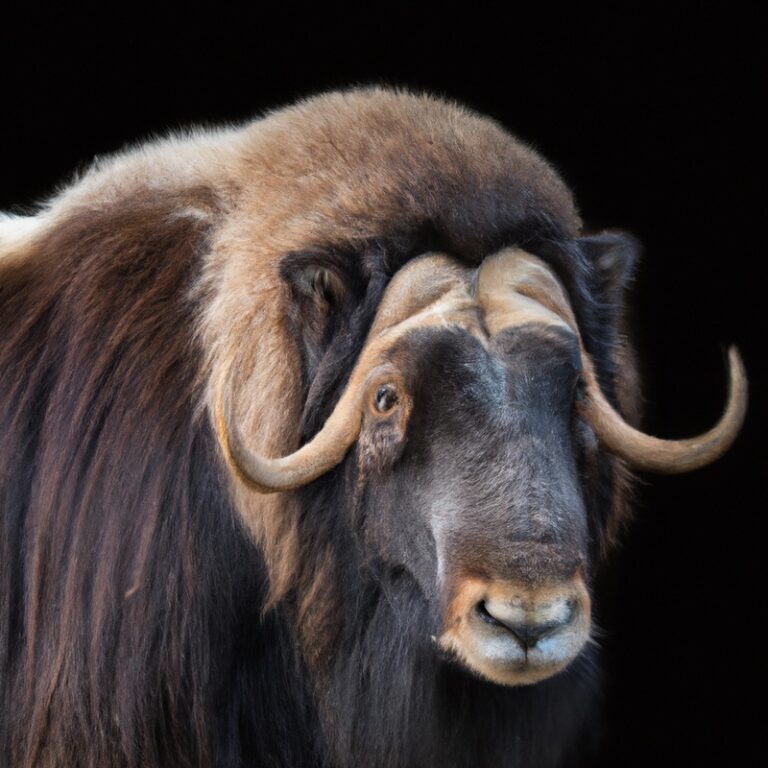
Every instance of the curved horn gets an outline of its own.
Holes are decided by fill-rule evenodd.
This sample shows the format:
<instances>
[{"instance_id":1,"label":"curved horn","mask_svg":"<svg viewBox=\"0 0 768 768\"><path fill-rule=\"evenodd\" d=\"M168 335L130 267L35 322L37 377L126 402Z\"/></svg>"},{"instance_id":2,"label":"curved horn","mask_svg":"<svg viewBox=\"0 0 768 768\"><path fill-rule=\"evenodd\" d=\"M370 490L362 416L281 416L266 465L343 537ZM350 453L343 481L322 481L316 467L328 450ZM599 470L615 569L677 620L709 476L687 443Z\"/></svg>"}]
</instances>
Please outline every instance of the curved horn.
<instances>
[{"instance_id":1,"label":"curved horn","mask_svg":"<svg viewBox=\"0 0 768 768\"><path fill-rule=\"evenodd\" d=\"M413 261L396 276L386 291L365 346L339 401L323 427L312 440L287 457L267 458L247 447L232 417L229 390L223 376L217 393L215 409L215 426L227 462L241 481L255 490L264 493L291 490L311 482L341 462L348 450L358 437L362 422L365 397L375 380L382 378L391 370L386 363L386 353L399 338L416 327L456 322L460 314L476 306L468 294L467 268L461 267L447 257L438 255L427 255Z\"/></svg>"},{"instance_id":2,"label":"curved horn","mask_svg":"<svg viewBox=\"0 0 768 768\"><path fill-rule=\"evenodd\" d=\"M626 423L607 401L598 383L590 360L583 350L584 376L587 387L587 397L580 406L583 416L592 426L598 438L608 451L622 458L635 468L660 473L673 474L687 472L709 464L718 458L731 446L743 423L747 405L747 381L744 367L736 346L728 349L729 367L729 394L727 406L719 422L710 430L699 436L682 440L667 440L654 437L639 431Z\"/></svg>"},{"instance_id":3,"label":"curved horn","mask_svg":"<svg viewBox=\"0 0 768 768\"><path fill-rule=\"evenodd\" d=\"M729 400L722 417L715 427L700 436L683 440L665 440L648 435L628 425L606 399L598 383L591 359L584 348L573 313L564 290L554 273L543 261L519 249L511 247L487 259L479 270L477 295L486 312L486 324L492 336L509 326L533 322L564 325L570 328L579 338L587 396L579 406L583 416L592 426L599 440L608 451L622 458L635 468L661 473L680 473L696 469L714 461L730 447L742 426L747 406L747 380L743 364L736 347L729 348Z\"/></svg>"},{"instance_id":4,"label":"curved horn","mask_svg":"<svg viewBox=\"0 0 768 768\"><path fill-rule=\"evenodd\" d=\"M340 462L358 435L362 416L361 400L364 389L359 382L351 380L331 415L323 427L312 440L290 455L278 458L267 458L250 449L243 440L232 414L228 388L223 384L217 397L215 415L216 428L227 462L243 483L262 493L267 493L294 489L312 481Z\"/></svg>"}]
</instances>

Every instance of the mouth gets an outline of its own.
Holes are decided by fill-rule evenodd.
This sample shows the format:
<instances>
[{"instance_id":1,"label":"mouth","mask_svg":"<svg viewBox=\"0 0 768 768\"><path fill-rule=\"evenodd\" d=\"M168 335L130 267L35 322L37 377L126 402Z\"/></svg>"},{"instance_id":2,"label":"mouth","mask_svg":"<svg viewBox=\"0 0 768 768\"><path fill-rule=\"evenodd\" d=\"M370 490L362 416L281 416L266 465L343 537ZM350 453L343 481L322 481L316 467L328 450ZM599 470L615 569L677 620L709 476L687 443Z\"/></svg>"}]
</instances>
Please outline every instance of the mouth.
<instances>
[{"instance_id":1,"label":"mouth","mask_svg":"<svg viewBox=\"0 0 768 768\"><path fill-rule=\"evenodd\" d=\"M589 640L590 624L590 601L584 582L578 577L567 583L535 590L504 582L484 582L473 580L463 584L459 591L459 598L453 601L452 622L438 640L440 648L477 675L494 683L511 686L532 685L554 675L563 670L576 658Z\"/></svg>"}]
</instances>

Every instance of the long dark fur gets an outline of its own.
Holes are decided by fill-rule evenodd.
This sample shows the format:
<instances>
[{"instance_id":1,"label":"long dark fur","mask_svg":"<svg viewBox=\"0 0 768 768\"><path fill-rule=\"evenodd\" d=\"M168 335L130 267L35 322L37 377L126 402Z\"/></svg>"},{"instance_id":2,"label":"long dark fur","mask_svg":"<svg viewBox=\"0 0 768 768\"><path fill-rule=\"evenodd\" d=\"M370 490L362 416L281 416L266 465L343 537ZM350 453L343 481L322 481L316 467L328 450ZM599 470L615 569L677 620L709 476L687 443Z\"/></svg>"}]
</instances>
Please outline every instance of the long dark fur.
<instances>
[{"instance_id":1,"label":"long dark fur","mask_svg":"<svg viewBox=\"0 0 768 768\"><path fill-rule=\"evenodd\" d=\"M312 764L313 736L299 668L286 627L278 614L260 615L265 576L259 557L243 536L222 487L216 452L197 390L198 352L190 341L196 306L188 296L207 238L200 221L173 216L181 200L147 198L110 210L83 214L40 244L34 261L2 272L0 378L0 588L0 753L4 766L166 766L245 765L247 755L277 756L288 765Z\"/></svg>"},{"instance_id":2,"label":"long dark fur","mask_svg":"<svg viewBox=\"0 0 768 768\"><path fill-rule=\"evenodd\" d=\"M228 497L225 473L202 404L201 354L193 331L204 297L194 294L211 224L177 213L192 201L217 218L216 203L201 189L183 198L146 192L112 207L75 214L34 245L32 257L0 268L0 747L0 761L11 766L310 766L564 765L594 717L596 675L591 653L585 653L570 671L530 689L506 689L482 682L437 657L433 648L412 638L427 637L435 620L407 574L388 571L366 556L355 534L357 483L354 456L301 493L301 570L290 596L264 614L267 585L262 557L243 531ZM504 244L519 243L550 261L568 286L598 368L611 392L611 358L616 320L611 297L601 292L598 262L543 211L539 220L517 220L515 205L497 189L459 215L453 209L422 230L365 246L365 268L346 276L354 300L343 307L335 325L307 340L304 437L314 434L338 398L389 276L414 253L437 245L473 262ZM606 464L592 534L603 538L611 500L612 469ZM290 282L301 256L287 260L283 277ZM307 634L317 634L316 658L307 649ZM314 680L306 667L325 670Z\"/></svg>"}]
</instances>

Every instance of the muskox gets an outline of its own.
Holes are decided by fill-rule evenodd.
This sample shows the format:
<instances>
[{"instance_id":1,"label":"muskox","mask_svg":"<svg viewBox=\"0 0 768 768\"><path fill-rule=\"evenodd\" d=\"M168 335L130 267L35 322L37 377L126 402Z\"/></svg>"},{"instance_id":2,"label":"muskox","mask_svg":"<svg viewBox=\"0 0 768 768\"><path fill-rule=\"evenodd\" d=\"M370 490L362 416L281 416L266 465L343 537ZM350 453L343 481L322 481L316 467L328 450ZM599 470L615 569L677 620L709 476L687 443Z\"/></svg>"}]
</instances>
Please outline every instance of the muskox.
<instances>
[{"instance_id":1,"label":"muskox","mask_svg":"<svg viewBox=\"0 0 768 768\"><path fill-rule=\"evenodd\" d=\"M0 753L8 766L535 766L563 766L590 747L597 729L597 658L592 636L593 580L628 512L632 468L677 473L708 464L730 446L744 417L747 385L737 353L730 351L730 399L720 423L700 438L669 442L639 432L637 383L623 319L624 291L636 261L638 242L620 231L586 235L570 192L548 163L493 122L453 103L401 91L373 88L321 95L236 129L191 132L101 160L31 217L3 217L0 226Z\"/></svg>"}]
</instances>

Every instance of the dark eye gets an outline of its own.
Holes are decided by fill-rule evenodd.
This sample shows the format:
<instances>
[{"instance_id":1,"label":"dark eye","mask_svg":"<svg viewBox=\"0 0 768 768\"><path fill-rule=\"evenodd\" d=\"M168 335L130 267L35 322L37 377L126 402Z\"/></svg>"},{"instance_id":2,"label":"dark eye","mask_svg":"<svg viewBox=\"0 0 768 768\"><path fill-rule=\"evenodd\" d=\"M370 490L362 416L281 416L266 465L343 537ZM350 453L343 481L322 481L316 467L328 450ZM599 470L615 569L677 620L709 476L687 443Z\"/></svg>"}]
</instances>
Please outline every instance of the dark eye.
<instances>
[{"instance_id":1,"label":"dark eye","mask_svg":"<svg viewBox=\"0 0 768 768\"><path fill-rule=\"evenodd\" d=\"M398 402L398 396L396 391L392 385L385 384L378 387L375 396L375 408L380 413L385 413L391 410Z\"/></svg>"}]
</instances>

